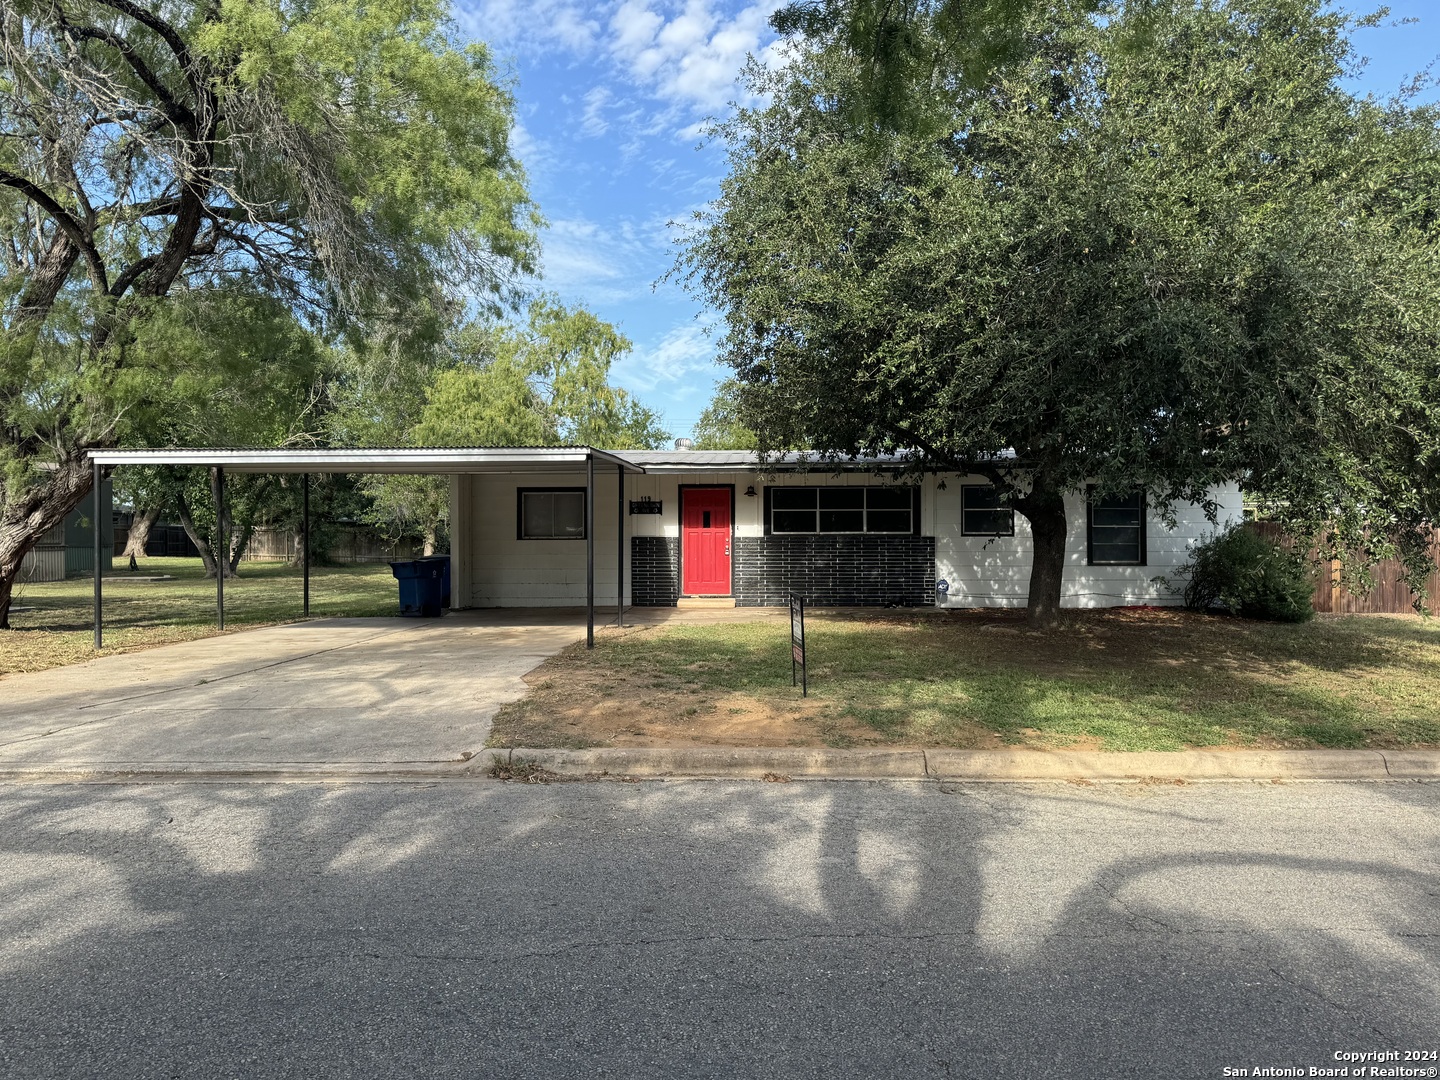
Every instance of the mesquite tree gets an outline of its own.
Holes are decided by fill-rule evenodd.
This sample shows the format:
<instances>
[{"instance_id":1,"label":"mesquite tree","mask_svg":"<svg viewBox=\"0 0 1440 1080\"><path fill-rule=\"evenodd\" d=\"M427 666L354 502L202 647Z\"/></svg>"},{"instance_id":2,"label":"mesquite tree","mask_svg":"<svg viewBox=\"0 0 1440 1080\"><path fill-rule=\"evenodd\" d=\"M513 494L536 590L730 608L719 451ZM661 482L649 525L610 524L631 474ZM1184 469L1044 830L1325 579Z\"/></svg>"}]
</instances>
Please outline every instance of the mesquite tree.
<instances>
[{"instance_id":1,"label":"mesquite tree","mask_svg":"<svg viewBox=\"0 0 1440 1080\"><path fill-rule=\"evenodd\" d=\"M11 588L24 553L88 493L87 450L114 444L161 387L172 384L190 361L170 351L133 348L136 336L181 294L228 286L263 292L327 331L370 321L395 326L461 292L482 303L512 294L515 274L532 269L535 221L520 169L507 146L513 106L481 46L453 46L442 0L386 0L354 6L255 0L9 0L0 7L0 291L0 628L6 625Z\"/></svg>"},{"instance_id":2,"label":"mesquite tree","mask_svg":"<svg viewBox=\"0 0 1440 1080\"><path fill-rule=\"evenodd\" d=\"M1161 514L1181 499L1206 504L1213 484L1241 480L1296 526L1374 555L1404 555L1414 581L1423 572L1426 525L1440 520L1440 264L1435 199L1440 170L1436 109L1355 99L1339 83L1352 59L1345 21L1313 0L1120 0L1029 20L1017 55L999 64L981 86L927 72L923 123L884 125L846 103L874 89L844 41L802 45L785 71L750 75L767 102L722 126L732 166L713 211L698 216L678 269L727 320L721 352L740 378L742 417L766 448L810 446L831 459L858 453L903 453L913 467L986 475L1028 524L1035 543L1027 611L1033 624L1053 624L1059 611L1066 536L1063 496L1093 483L1103 495L1146 489Z\"/></svg>"}]
</instances>

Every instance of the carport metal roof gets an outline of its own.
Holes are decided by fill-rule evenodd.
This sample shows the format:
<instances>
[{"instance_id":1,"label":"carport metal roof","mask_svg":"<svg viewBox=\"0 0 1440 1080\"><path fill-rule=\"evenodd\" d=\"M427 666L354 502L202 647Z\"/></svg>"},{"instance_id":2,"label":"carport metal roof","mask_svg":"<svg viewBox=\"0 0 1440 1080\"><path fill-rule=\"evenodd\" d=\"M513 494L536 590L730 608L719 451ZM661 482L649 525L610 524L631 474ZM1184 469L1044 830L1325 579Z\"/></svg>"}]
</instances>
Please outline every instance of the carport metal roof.
<instances>
[{"instance_id":1,"label":"carport metal roof","mask_svg":"<svg viewBox=\"0 0 1440 1080\"><path fill-rule=\"evenodd\" d=\"M575 471L590 462L632 473L643 473L645 468L613 453L584 446L550 447L447 447L278 449L274 448L158 448L97 450L90 453L91 462L100 466L131 465L159 465L216 467L235 472L289 473L388 473L441 474L507 472Z\"/></svg>"},{"instance_id":2,"label":"carport metal roof","mask_svg":"<svg viewBox=\"0 0 1440 1080\"><path fill-rule=\"evenodd\" d=\"M586 446L531 447L277 448L149 448L90 450L93 479L94 521L102 521L101 477L104 467L123 465L214 467L219 520L225 519L224 476L230 472L302 474L304 534L309 535L309 476L313 473L422 474L441 475L499 473L535 474L586 471L587 646L593 648L595 616L595 553L594 504L596 467L616 470L618 499L616 536L618 575L617 623L623 624L625 474L644 474L645 468L613 453ZM94 646L101 649L103 616L101 528L94 529ZM303 547L303 615L310 614L310 560L308 542ZM217 627L224 630L224 571L216 573Z\"/></svg>"}]
</instances>

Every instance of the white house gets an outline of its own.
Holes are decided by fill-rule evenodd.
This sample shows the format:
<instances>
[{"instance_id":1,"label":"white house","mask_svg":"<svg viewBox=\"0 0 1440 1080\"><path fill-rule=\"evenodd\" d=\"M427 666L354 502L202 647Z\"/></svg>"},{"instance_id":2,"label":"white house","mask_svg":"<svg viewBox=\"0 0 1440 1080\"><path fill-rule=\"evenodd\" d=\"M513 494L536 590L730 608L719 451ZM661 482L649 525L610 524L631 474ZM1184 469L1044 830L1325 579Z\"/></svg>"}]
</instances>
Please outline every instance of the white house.
<instances>
[{"instance_id":1,"label":"white house","mask_svg":"<svg viewBox=\"0 0 1440 1080\"><path fill-rule=\"evenodd\" d=\"M525 471L454 474L451 482L453 602L456 607L572 606L586 603L589 559L593 558L595 604L615 606L617 578L624 581L624 604L642 606L683 604L687 598L720 598L741 606L781 605L793 591L815 604L1015 608L1026 603L1031 553L1028 523L1020 516L999 508L989 483L980 477L929 473L920 482L890 483L865 462L839 472L789 457L759 469L753 452L669 451L613 451L608 454L634 468L595 473L593 507L587 507L587 472L531 474ZM1173 529L1148 510L1142 494L1092 505L1083 491L1066 498L1070 526L1062 603L1070 608L1179 603L1177 594L1157 581L1185 563L1195 541L1215 528L1198 506L1178 506ZM1241 496L1237 486L1215 491L1222 525L1242 520ZM593 514L594 544L585 544L587 513Z\"/></svg>"},{"instance_id":2,"label":"white house","mask_svg":"<svg viewBox=\"0 0 1440 1080\"><path fill-rule=\"evenodd\" d=\"M1026 604L1032 545L1025 520L998 506L994 491L981 477L939 473L900 483L887 480L883 462L860 461L836 468L791 456L759 465L753 452L613 451L575 447L328 448L159 448L92 451L96 516L105 517L104 469L121 465L203 466L224 473L412 473L450 476L452 608L556 606L589 608L587 640L593 644L596 606L671 606L694 602L758 606L783 605L793 592L813 604L1015 608ZM1242 518L1241 492L1233 485L1212 493L1221 511L1212 525L1198 506L1176 506L1172 528L1147 507L1143 494L1094 502L1082 491L1068 496L1069 536L1062 603L1070 608L1179 603L1179 596L1157 578L1174 578L1199 537ZM96 647L101 639L102 593L97 563L95 617ZM223 579L217 579L217 618L223 627Z\"/></svg>"}]
</instances>

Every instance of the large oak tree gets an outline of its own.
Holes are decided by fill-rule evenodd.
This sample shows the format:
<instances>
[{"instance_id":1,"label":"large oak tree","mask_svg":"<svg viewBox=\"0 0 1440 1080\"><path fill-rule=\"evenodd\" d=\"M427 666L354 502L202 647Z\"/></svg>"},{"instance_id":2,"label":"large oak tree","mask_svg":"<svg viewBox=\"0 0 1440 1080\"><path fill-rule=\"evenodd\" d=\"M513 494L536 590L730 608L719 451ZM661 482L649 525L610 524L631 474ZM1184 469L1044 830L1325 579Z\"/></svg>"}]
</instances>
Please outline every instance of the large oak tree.
<instances>
[{"instance_id":1,"label":"large oak tree","mask_svg":"<svg viewBox=\"0 0 1440 1080\"><path fill-rule=\"evenodd\" d=\"M1300 531L1374 555L1402 555L1418 580L1430 523L1440 520L1440 264L1435 197L1440 181L1436 109L1354 98L1340 83L1353 58L1346 21L1314 0L1118 0L1030 17L1017 50L978 84L931 69L908 91L925 98L923 114L893 125L850 103L876 92L866 64L840 35L802 43L783 72L752 71L752 88L769 100L722 127L732 166L713 211L697 217L680 269L727 321L722 353L740 378L743 418L765 448L807 445L829 458L885 452L905 455L912 468L985 474L1028 522L1035 543L1028 614L1039 625L1057 619L1066 541L1063 495L1093 484L1103 495L1145 489L1161 513L1182 499L1206 504L1213 485L1240 480Z\"/></svg>"}]
</instances>

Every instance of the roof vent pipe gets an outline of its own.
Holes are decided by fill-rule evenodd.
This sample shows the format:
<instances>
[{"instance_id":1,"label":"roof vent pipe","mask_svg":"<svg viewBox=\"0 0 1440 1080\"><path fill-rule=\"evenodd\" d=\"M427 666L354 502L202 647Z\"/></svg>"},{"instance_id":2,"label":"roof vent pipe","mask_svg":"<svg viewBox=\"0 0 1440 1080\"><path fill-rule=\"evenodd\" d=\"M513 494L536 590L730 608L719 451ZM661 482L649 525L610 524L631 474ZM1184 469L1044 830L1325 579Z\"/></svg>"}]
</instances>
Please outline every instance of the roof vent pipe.
<instances>
[{"instance_id":1,"label":"roof vent pipe","mask_svg":"<svg viewBox=\"0 0 1440 1080\"><path fill-rule=\"evenodd\" d=\"M693 449L693 441L688 438L677 438L675 441L675 448L677 451L684 450L689 450Z\"/></svg>"}]
</instances>

